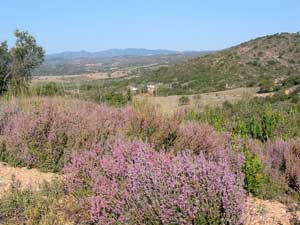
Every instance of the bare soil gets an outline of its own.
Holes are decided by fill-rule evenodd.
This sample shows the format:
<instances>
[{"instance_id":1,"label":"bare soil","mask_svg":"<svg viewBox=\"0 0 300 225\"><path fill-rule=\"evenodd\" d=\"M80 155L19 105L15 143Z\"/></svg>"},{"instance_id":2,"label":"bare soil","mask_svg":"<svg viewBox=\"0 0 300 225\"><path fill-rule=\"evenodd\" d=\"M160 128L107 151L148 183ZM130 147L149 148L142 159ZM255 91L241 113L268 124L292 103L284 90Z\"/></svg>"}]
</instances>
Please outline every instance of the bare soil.
<instances>
[{"instance_id":1,"label":"bare soil","mask_svg":"<svg viewBox=\"0 0 300 225\"><path fill-rule=\"evenodd\" d=\"M37 169L19 168L12 167L6 164L7 163L0 162L0 196L6 192L10 187L13 181L14 180L19 181L21 185L21 187L25 188L26 187L31 187L34 189L38 189L38 188L44 181L49 182L55 178L59 177L60 176L52 173L47 173L41 172Z\"/></svg>"},{"instance_id":2,"label":"bare soil","mask_svg":"<svg viewBox=\"0 0 300 225\"><path fill-rule=\"evenodd\" d=\"M300 212L293 212L286 207L285 205L281 203L276 201L272 201L264 200L253 198L249 198L248 204L247 217L247 221L246 225L289 225L300 224L298 223L292 223L293 219L296 220L300 221Z\"/></svg>"}]
</instances>

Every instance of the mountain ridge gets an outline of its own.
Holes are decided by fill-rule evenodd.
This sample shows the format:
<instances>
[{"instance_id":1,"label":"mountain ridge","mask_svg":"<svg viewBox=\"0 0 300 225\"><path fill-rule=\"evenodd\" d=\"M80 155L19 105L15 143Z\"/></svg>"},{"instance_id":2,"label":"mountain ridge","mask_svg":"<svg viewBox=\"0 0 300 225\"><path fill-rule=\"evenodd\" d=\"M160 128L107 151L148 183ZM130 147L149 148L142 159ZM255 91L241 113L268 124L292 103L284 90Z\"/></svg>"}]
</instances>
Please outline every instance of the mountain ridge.
<instances>
[{"instance_id":1,"label":"mountain ridge","mask_svg":"<svg viewBox=\"0 0 300 225\"><path fill-rule=\"evenodd\" d=\"M162 49L157 49L135 48L130 48L120 49L116 48L114 49L110 49L101 51L91 52L83 50L79 51L65 51L63 52L50 54L46 55L46 60L53 59L69 59L90 58L108 58L112 57L129 56L145 56L166 55L182 54L189 53L200 53L213 52L211 51L181 51Z\"/></svg>"}]
</instances>

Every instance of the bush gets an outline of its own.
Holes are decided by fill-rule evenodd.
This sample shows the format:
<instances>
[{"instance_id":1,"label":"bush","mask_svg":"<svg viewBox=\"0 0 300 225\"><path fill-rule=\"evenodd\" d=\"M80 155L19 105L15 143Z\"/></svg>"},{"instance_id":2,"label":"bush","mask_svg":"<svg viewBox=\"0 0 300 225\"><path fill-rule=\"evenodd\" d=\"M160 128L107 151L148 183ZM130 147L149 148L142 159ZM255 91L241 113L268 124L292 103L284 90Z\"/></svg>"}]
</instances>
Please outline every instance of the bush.
<instances>
[{"instance_id":1,"label":"bush","mask_svg":"<svg viewBox=\"0 0 300 225\"><path fill-rule=\"evenodd\" d=\"M184 112L178 112L171 116L167 117L163 115L152 105L148 105L144 103L140 104L137 103L135 106L136 110L136 113L132 113L130 119L130 126L127 135L132 139L139 139L150 143L154 145L157 150L164 149L169 149L173 146L175 141L177 137L177 132L180 124L184 116Z\"/></svg>"},{"instance_id":2,"label":"bush","mask_svg":"<svg viewBox=\"0 0 300 225\"><path fill-rule=\"evenodd\" d=\"M64 93L64 89L62 85L54 82L49 82L47 83L34 86L30 89L28 94L30 95L37 96L62 96Z\"/></svg>"},{"instance_id":3,"label":"bush","mask_svg":"<svg viewBox=\"0 0 300 225\"><path fill-rule=\"evenodd\" d=\"M300 147L299 149L300 144L299 140L283 141L278 140L273 142L269 141L266 145L266 154L261 157L265 160L265 164L268 165L269 173L274 178L272 179L284 180L289 187L300 193Z\"/></svg>"},{"instance_id":4,"label":"bush","mask_svg":"<svg viewBox=\"0 0 300 225\"><path fill-rule=\"evenodd\" d=\"M113 106L122 106L126 105L130 100L131 102L131 95L130 93L125 95L121 93L118 93L112 92L110 93L106 93L103 97L102 95L101 101Z\"/></svg>"},{"instance_id":5,"label":"bush","mask_svg":"<svg viewBox=\"0 0 300 225\"><path fill-rule=\"evenodd\" d=\"M242 170L245 175L245 189L249 192L257 196L261 193L265 181L265 177L262 163L258 156L250 152L248 146L244 145L243 152L245 156L245 161L243 165Z\"/></svg>"},{"instance_id":6,"label":"bush","mask_svg":"<svg viewBox=\"0 0 300 225\"><path fill-rule=\"evenodd\" d=\"M179 105L187 105L189 102L189 97L187 96L181 96L179 99Z\"/></svg>"},{"instance_id":7,"label":"bush","mask_svg":"<svg viewBox=\"0 0 300 225\"><path fill-rule=\"evenodd\" d=\"M232 172L226 161L221 162L209 161L201 154L195 155L185 151L176 155L162 151L158 152L142 142L124 142L119 140L109 148L94 148L81 154L74 154L71 162L65 169L67 186L70 193L81 199L81 204L90 214L90 222L96 224L197 224L242 224L244 217L245 197L243 189L243 176Z\"/></svg>"},{"instance_id":8,"label":"bush","mask_svg":"<svg viewBox=\"0 0 300 225\"><path fill-rule=\"evenodd\" d=\"M198 154L203 151L206 154L214 153L227 148L230 144L230 136L223 134L218 133L213 127L207 124L191 123L180 126L177 133L177 138L175 142L175 150L182 150L186 149L191 150L195 153Z\"/></svg>"},{"instance_id":9,"label":"bush","mask_svg":"<svg viewBox=\"0 0 300 225\"><path fill-rule=\"evenodd\" d=\"M5 141L6 161L15 164L24 166L41 168L43 170L56 172L61 170L63 166L69 159L72 151L80 151L84 149L90 148L93 143L97 143L102 144L109 141L110 137L117 135L128 128L129 122L128 118L131 111L129 108L117 109L85 102L69 100L55 99L31 99L24 104L23 100L13 106L9 104L7 112L11 108L17 107L17 113L12 114L9 119L1 119L7 121L4 127L3 134ZM22 104L27 105L23 108Z\"/></svg>"}]
</instances>

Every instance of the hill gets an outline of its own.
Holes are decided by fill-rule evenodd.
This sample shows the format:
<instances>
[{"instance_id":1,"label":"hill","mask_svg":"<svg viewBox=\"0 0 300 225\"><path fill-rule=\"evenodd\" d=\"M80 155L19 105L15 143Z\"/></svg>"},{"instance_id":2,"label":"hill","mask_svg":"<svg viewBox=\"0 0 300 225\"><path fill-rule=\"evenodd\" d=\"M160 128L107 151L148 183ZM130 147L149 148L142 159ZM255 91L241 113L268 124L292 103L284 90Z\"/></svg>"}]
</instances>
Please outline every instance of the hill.
<instances>
[{"instance_id":1,"label":"hill","mask_svg":"<svg viewBox=\"0 0 300 225\"><path fill-rule=\"evenodd\" d=\"M171 50L157 49L153 50L140 48L128 48L126 49L110 49L102 51L93 52L83 51L69 51L47 55L45 59L68 59L89 58L106 58L111 57L130 56L144 56L165 55L176 54L193 53L191 52L185 52Z\"/></svg>"},{"instance_id":2,"label":"hill","mask_svg":"<svg viewBox=\"0 0 300 225\"><path fill-rule=\"evenodd\" d=\"M240 87L259 86L265 89L271 90L283 80L289 77L300 75L300 33L281 33L262 37L255 39L216 53L190 60L184 63L169 67L163 67L151 73L147 74L149 76L142 78L149 82L163 83L158 92L165 95L178 94L184 94L200 92L218 91L228 89Z\"/></svg>"},{"instance_id":3,"label":"hill","mask_svg":"<svg viewBox=\"0 0 300 225\"><path fill-rule=\"evenodd\" d=\"M130 71L134 70L137 68L153 67L156 69L161 66L172 65L184 62L190 59L212 53L208 51L192 52L179 52L167 50L158 50L136 49L113 49L115 50L110 50L92 53L84 51L78 52L65 52L46 56L45 61L38 69L34 71L34 75L68 75L103 72L113 72L121 70Z\"/></svg>"}]
</instances>

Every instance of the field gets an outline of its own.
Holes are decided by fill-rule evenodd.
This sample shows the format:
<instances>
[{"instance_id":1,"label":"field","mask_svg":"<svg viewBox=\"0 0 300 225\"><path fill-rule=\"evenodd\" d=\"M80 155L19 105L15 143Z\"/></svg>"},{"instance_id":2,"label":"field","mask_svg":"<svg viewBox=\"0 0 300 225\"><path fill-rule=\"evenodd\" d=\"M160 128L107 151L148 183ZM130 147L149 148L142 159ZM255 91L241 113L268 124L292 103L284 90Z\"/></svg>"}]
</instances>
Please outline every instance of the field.
<instances>
[{"instance_id":1,"label":"field","mask_svg":"<svg viewBox=\"0 0 300 225\"><path fill-rule=\"evenodd\" d=\"M124 71L116 71L112 73L104 72L91 73L76 75L61 75L53 76L55 75L45 76L34 76L32 81L34 82L32 83L47 82L72 82L89 81L105 79L114 78L118 78L128 76L128 73Z\"/></svg>"},{"instance_id":2,"label":"field","mask_svg":"<svg viewBox=\"0 0 300 225\"><path fill-rule=\"evenodd\" d=\"M257 94L258 88L239 88L230 90L217 92L204 93L196 95L186 95L189 99L188 103L184 105L181 105L179 100L182 95L167 96L165 97L160 96L156 97L150 96L144 95L146 96L137 96L133 99L137 101L147 102L156 106L159 107L162 112L168 114L176 111L183 108L192 107L196 107L200 110L204 110L206 107L210 107L221 106L224 102L229 101L227 102L235 103L243 99L249 99L255 97L260 97L261 95ZM264 96L262 93L262 98Z\"/></svg>"}]
</instances>

